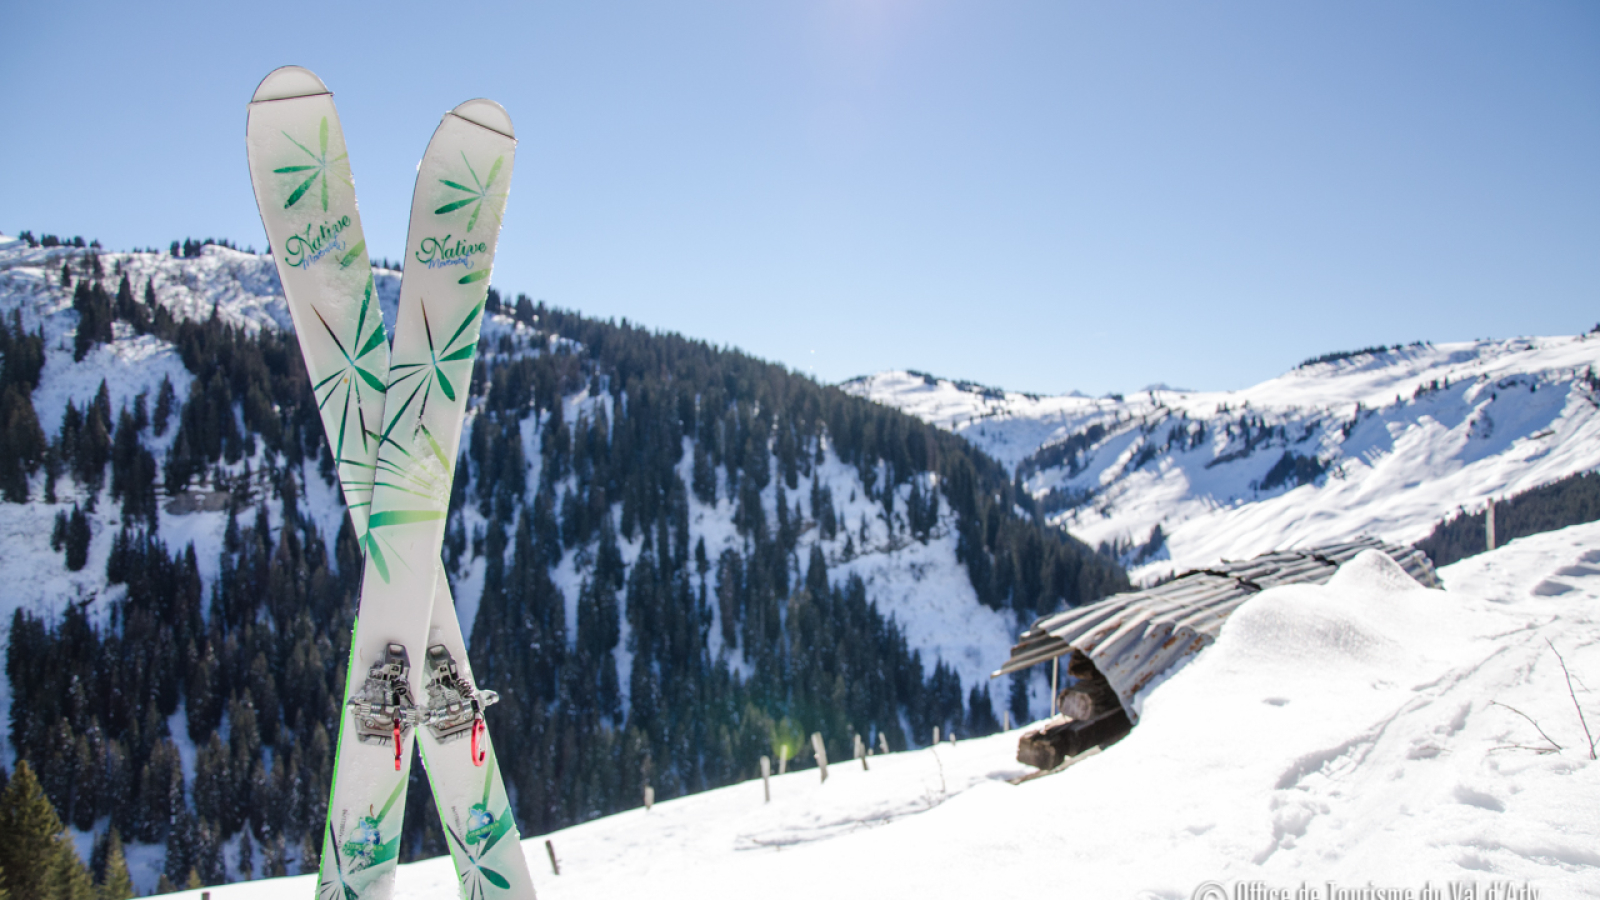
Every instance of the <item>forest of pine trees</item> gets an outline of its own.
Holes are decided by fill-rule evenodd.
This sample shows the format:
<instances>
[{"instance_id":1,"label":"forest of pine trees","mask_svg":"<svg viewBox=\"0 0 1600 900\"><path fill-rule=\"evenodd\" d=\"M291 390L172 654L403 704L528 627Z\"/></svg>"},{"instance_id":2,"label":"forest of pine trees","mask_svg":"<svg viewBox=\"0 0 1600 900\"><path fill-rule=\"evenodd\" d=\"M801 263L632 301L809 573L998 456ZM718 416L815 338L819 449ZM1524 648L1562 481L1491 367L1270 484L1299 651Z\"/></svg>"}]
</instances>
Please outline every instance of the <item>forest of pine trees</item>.
<instances>
[{"instance_id":1,"label":"forest of pine trees","mask_svg":"<svg viewBox=\"0 0 1600 900\"><path fill-rule=\"evenodd\" d=\"M1497 545L1502 545L1518 537L1540 533L1600 519L1600 472L1589 470L1511 496L1497 503L1494 508ZM1441 521L1428 536L1416 543L1416 548L1426 553L1437 567L1487 551L1486 511L1471 513L1460 511L1455 515Z\"/></svg>"},{"instance_id":2,"label":"forest of pine trees","mask_svg":"<svg viewBox=\"0 0 1600 900\"><path fill-rule=\"evenodd\" d=\"M898 624L878 611L860 578L832 576L817 535L850 554L867 552L864 521L845 521L817 464L828 457L852 467L894 539L927 541L945 517L980 602L1024 620L1126 588L1124 572L1072 539L1015 513L1032 507L998 465L955 436L742 353L493 294L493 304L528 327L484 345L472 388L476 410L457 471L444 557L452 579L483 559L483 593L467 630L476 678L503 698L489 713L522 832L528 836L638 805L645 783L662 799L747 779L780 742L809 764L802 736L820 730L832 754L846 755L856 732L902 750L933 729L980 735L997 729L987 684L964 690L953 670L911 648ZM118 589L111 603L72 602L56 617L16 612L7 651L12 745L65 822L101 836L166 845L165 881L177 885L312 868L332 770L360 560L349 523L326 535L306 509L309 479L332 484L333 468L293 334L239 332L217 318L181 321L89 251L65 267L87 348L108 338L115 319L171 342L194 377L184 398L169 383L115 410L105 389L83 406L69 405L55 434L43 434L30 397L43 365L42 338L15 319L2 325L0 484L8 501L62 503L52 541L67 568L86 566L90 519L114 501L121 513L104 574ZM219 560L164 541L158 504L198 484L229 498ZM422 767L413 767L402 855L412 858L445 852ZM690 498L731 511L738 546L710 552L689 526ZM580 576L574 621L551 571L564 563ZM177 745L186 738L197 749L192 778L186 776ZM1017 716L1027 707L1017 682L1006 700ZM222 860L229 842L240 842L233 871ZM171 431L160 459L148 448Z\"/></svg>"}]
</instances>

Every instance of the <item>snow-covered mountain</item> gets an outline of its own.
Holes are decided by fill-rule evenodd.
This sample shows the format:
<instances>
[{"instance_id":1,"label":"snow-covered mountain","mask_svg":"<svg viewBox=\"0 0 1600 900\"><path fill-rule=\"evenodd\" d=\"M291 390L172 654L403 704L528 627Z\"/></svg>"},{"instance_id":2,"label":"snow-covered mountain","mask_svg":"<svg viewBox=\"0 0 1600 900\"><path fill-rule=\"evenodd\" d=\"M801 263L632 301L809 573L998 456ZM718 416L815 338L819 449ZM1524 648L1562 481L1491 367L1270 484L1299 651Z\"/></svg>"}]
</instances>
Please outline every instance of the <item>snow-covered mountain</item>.
<instances>
[{"instance_id":1,"label":"snow-covered mountain","mask_svg":"<svg viewBox=\"0 0 1600 900\"><path fill-rule=\"evenodd\" d=\"M1154 387L1131 397L1042 396L1010 392L913 372L891 371L847 381L844 390L894 406L962 436L1005 464L1047 517L1087 542L1115 548L1138 581L1277 549L1308 546L1368 534L1403 544L1422 538L1441 517L1600 465L1600 332L1583 335L1408 346L1327 357L1250 388L1225 392L1183 391Z\"/></svg>"},{"instance_id":2,"label":"snow-covered mountain","mask_svg":"<svg viewBox=\"0 0 1600 900\"><path fill-rule=\"evenodd\" d=\"M921 650L929 667L941 658L957 671L966 687L980 684L1009 649L1014 624L1007 615L979 605L963 568L955 559L951 511L946 506L929 542L912 541L886 521L854 468L829 455L818 467L824 485L831 487L836 515L852 528L825 545L837 576L859 575L869 585L869 596L904 627L911 647ZM151 335L136 335L125 322L116 323L116 341L95 347L83 360L74 362L72 340L77 324L71 288L60 285L62 264L83 259L85 250L65 246L30 248L15 238L0 236L0 316L19 312L24 330L43 329L47 361L33 399L45 434L56 432L68 401L85 408L105 382L113 411L131 404L140 393L153 400L163 378L170 379L179 398L187 397L192 379L174 347ZM140 292L148 282L158 300L179 318L201 319L214 315L245 331L293 328L271 258L208 244L197 258L178 258L162 253L98 253L111 287L125 273ZM95 534L88 565L75 574L63 570L46 544L53 516L78 498L65 489L58 504L0 505L0 532L8 551L0 562L0 583L6 584L0 624L19 606L55 611L71 597L115 597L104 583L105 558L120 519L113 510L93 520ZM194 540L206 581L215 575L225 515L219 510L175 514L163 509L160 531L176 547ZM740 545L728 500L709 507L691 495L691 539L705 538L710 557ZM335 488L307 482L320 495L307 507L326 535L336 534L345 511ZM506 313L486 318L482 345L526 344L535 333ZM469 560L457 598L468 631L482 585L482 556ZM401 274L376 267L373 272L387 323L395 321ZM576 422L610 401L581 391L566 398L566 421ZM569 561L555 575L567 598L569 623L575 621L579 575ZM535 424L527 428L528 480L537 482L541 463ZM158 459L170 446L174 432L148 442ZM641 547L638 538L620 548L630 565ZM466 512L468 530L483 527L484 518L473 509ZM800 538L800 559L819 536L813 531ZM686 484L691 478L692 454L685 453L680 469ZM842 550L846 536L861 543L848 557ZM470 412L462 445L468 446L475 415ZM765 502L775 504L776 484L765 487ZM910 487L900 486L902 510Z\"/></svg>"},{"instance_id":3,"label":"snow-covered mountain","mask_svg":"<svg viewBox=\"0 0 1600 900\"><path fill-rule=\"evenodd\" d=\"M904 746L925 743L934 727L979 734L1048 704L1042 680L991 685L987 673L1005 657L1020 619L1127 584L1117 567L1017 516L1004 470L955 437L743 354L511 299L486 313L443 556L480 680L503 693L490 725L516 733L523 751L501 758L527 835L636 804L646 783L663 799L737 781L782 743L809 765L806 736L820 730L834 755L848 754L854 733ZM5 324L3 410L36 438L0 445L8 501L0 505L0 631L17 664L0 692L0 712L10 723L4 763L27 757L84 848L118 826L142 891L197 869L203 884L240 877L253 833L262 872L299 870L316 851L331 757L358 560L342 506L271 259L224 246L195 244L186 256L0 240L0 316ZM442 850L427 796L416 784L407 798L407 848ZM395 321L399 274L373 269L386 320ZM54 668L36 665L71 642L71 659ZM11 641L15 621L29 629L26 645Z\"/></svg>"},{"instance_id":4,"label":"snow-covered mountain","mask_svg":"<svg viewBox=\"0 0 1600 900\"><path fill-rule=\"evenodd\" d=\"M1579 718L1565 680L1592 685L1600 668L1600 634L1591 609L1600 598L1600 522L1524 538L1440 570L1446 590L1423 590L1383 557L1357 557L1324 586L1287 586L1259 593L1232 615L1213 648L1153 692L1141 725L1126 739L1056 775L1013 785L1016 732L870 759L870 770L838 761L824 784L812 770L773 778L769 803L758 780L589 822L548 835L561 872L554 875L543 840L523 844L541 897L744 898L755 884L772 899L829 896L952 898L1026 896L1045 888L1071 896L1160 898L1269 896L1358 897L1594 897L1600 835L1600 766L1589 755L1597 708L1592 690L1576 691L1589 725ZM447 856L401 867L396 884L401 900L449 896L456 881ZM307 893L313 883L309 877L228 886L211 894L217 900L261 900ZM1215 895L1198 892L1210 880L1223 886Z\"/></svg>"}]
</instances>

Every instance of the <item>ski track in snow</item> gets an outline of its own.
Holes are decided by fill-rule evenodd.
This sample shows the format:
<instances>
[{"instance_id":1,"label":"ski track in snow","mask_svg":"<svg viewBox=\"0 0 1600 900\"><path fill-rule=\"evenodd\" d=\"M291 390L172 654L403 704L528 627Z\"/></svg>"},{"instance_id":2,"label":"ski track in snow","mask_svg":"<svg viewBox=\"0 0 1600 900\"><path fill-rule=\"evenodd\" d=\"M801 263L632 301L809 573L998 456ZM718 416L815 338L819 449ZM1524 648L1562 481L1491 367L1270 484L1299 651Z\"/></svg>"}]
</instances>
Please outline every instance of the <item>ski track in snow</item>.
<instances>
[{"instance_id":1,"label":"ski track in snow","mask_svg":"<svg viewBox=\"0 0 1600 900\"><path fill-rule=\"evenodd\" d=\"M1359 556L1325 586L1290 586L1261 593L1236 611L1214 646L1150 695L1141 725L1126 740L1058 775L1013 786L1004 780L1029 770L1013 761L1016 732L870 759L870 772L849 759L832 763L826 784L813 769L773 778L770 805L756 780L576 825L550 835L563 872L551 875L542 837L523 843L543 900L600 896L809 898L837 895L936 898L1020 896L1046 889L1083 897L1187 898L1202 881L1326 886L1448 889L1448 884L1528 883L1544 898L1600 897L1600 764L1590 760L1552 643L1564 655L1593 731L1600 720L1600 522L1524 538L1441 570L1446 591L1423 590L1380 556ZM400 867L396 896L402 900L453 896L455 876L447 857ZM250 900L312 893L310 876L210 888L215 900ZM1566 747L1555 754L1513 748L1541 743L1532 726L1496 702L1524 711Z\"/></svg>"}]
</instances>

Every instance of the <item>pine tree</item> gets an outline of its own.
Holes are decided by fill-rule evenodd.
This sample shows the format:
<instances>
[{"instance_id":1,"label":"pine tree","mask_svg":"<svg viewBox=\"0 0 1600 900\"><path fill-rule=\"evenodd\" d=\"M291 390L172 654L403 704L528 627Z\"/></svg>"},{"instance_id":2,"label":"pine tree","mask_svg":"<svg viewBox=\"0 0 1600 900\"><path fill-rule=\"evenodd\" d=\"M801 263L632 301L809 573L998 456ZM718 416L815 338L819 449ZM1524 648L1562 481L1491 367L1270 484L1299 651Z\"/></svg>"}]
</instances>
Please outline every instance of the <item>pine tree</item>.
<instances>
[{"instance_id":1,"label":"pine tree","mask_svg":"<svg viewBox=\"0 0 1600 900\"><path fill-rule=\"evenodd\" d=\"M110 839L105 874L98 888L96 900L130 900L137 895L128 869L120 835L114 827L110 833Z\"/></svg>"},{"instance_id":2,"label":"pine tree","mask_svg":"<svg viewBox=\"0 0 1600 900\"><path fill-rule=\"evenodd\" d=\"M82 570L86 564L91 535L90 527L86 515L78 505L74 504L72 512L69 518L64 541L66 564L69 570L74 571Z\"/></svg>"},{"instance_id":3,"label":"pine tree","mask_svg":"<svg viewBox=\"0 0 1600 900\"><path fill-rule=\"evenodd\" d=\"M159 388L152 419L153 432L156 437L164 436L176 402L175 390L168 376L164 376Z\"/></svg>"},{"instance_id":4,"label":"pine tree","mask_svg":"<svg viewBox=\"0 0 1600 900\"><path fill-rule=\"evenodd\" d=\"M240 839L237 868L240 876L246 880L254 878L254 855L253 844L249 828L245 828Z\"/></svg>"},{"instance_id":5,"label":"pine tree","mask_svg":"<svg viewBox=\"0 0 1600 900\"><path fill-rule=\"evenodd\" d=\"M43 459L47 445L29 393L17 385L5 384L0 390L0 488L6 501L23 504L29 499L27 476L36 471Z\"/></svg>"},{"instance_id":6,"label":"pine tree","mask_svg":"<svg viewBox=\"0 0 1600 900\"><path fill-rule=\"evenodd\" d=\"M716 504L716 472L703 442L695 442L692 476L692 487L695 495L703 504L712 505Z\"/></svg>"},{"instance_id":7,"label":"pine tree","mask_svg":"<svg viewBox=\"0 0 1600 900\"><path fill-rule=\"evenodd\" d=\"M53 900L95 900L95 888L87 869L78 857L71 838L63 833L58 843L52 867L53 890L48 896Z\"/></svg>"},{"instance_id":8,"label":"pine tree","mask_svg":"<svg viewBox=\"0 0 1600 900\"><path fill-rule=\"evenodd\" d=\"M82 886L89 883L87 871L78 859L71 839L26 759L20 761L0 797L0 871L4 874L6 892L18 900L68 898L72 900L92 900L92 894L80 893Z\"/></svg>"}]
</instances>

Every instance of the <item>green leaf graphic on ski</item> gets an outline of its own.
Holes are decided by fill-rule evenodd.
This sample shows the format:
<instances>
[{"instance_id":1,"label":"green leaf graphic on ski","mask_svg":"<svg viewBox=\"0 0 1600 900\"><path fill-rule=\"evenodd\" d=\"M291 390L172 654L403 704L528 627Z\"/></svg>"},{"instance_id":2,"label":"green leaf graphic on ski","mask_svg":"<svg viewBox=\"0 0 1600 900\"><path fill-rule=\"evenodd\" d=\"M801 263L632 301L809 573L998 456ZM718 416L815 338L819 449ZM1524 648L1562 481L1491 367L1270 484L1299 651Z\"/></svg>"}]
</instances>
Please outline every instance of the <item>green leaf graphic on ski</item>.
<instances>
[{"instance_id":1,"label":"green leaf graphic on ski","mask_svg":"<svg viewBox=\"0 0 1600 900\"><path fill-rule=\"evenodd\" d=\"M316 185L320 185L320 199L322 211L327 212L329 205L329 193L328 178L330 171L343 182L352 187L346 153L329 160L329 123L325 116L321 118L316 141L318 152L314 152L301 141L284 131L283 136L304 154L310 162L300 162L272 169L275 174L291 175L298 183L284 204L284 209L293 208Z\"/></svg>"},{"instance_id":2,"label":"green leaf graphic on ski","mask_svg":"<svg viewBox=\"0 0 1600 900\"><path fill-rule=\"evenodd\" d=\"M374 281L369 274L354 327L342 337L315 303L309 306L337 354L337 368L312 387L326 425L331 426L327 406L336 397L340 397L337 429L327 427L337 464L371 471L371 443L378 435L367 422L363 408L387 391L381 374L384 370L384 353L375 353L385 346L385 335L380 313L373 303ZM341 473L341 479L352 507L366 507L371 500L358 501L357 492L365 492L370 498L370 487L363 490L353 486L364 484L370 475L349 477ZM334 358L334 354L325 354L322 358Z\"/></svg>"},{"instance_id":3,"label":"green leaf graphic on ski","mask_svg":"<svg viewBox=\"0 0 1600 900\"><path fill-rule=\"evenodd\" d=\"M498 229L501 224L501 214L506 198L505 188L495 191L495 182L500 172L504 159L498 155L490 166L486 178L480 180L476 170L463 152L461 157L468 176L459 180L444 178L439 179L441 184L466 195L445 204L434 210L434 215L443 215L468 208L472 210L466 226L467 232L472 232L485 205L489 207L493 228ZM468 180L472 181L472 187L460 182Z\"/></svg>"},{"instance_id":4,"label":"green leaf graphic on ski","mask_svg":"<svg viewBox=\"0 0 1600 900\"><path fill-rule=\"evenodd\" d=\"M452 404L468 384L477 343L474 325L483 311L483 301L474 304L444 342L437 341L425 299L420 304L427 345L428 359L392 364L388 389L391 411L380 438L375 485L391 488L429 502L433 508L378 511L371 517L365 547L383 581L390 581L390 569L384 547L390 546L385 530L444 518L442 499L447 501L454 465L424 421L436 391Z\"/></svg>"}]
</instances>

